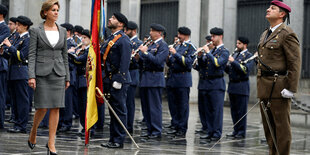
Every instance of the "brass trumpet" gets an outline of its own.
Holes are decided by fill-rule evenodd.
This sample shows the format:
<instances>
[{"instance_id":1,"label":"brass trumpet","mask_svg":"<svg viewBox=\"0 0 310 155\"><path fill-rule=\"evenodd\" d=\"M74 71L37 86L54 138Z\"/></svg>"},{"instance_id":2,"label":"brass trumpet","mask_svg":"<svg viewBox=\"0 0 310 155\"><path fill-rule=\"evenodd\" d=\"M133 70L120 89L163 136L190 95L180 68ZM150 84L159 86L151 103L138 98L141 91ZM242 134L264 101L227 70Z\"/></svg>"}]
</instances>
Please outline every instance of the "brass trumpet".
<instances>
[{"instance_id":1,"label":"brass trumpet","mask_svg":"<svg viewBox=\"0 0 310 155\"><path fill-rule=\"evenodd\" d=\"M193 54L192 55L192 56L196 56L197 55L201 52L205 52L205 50L203 49L199 51L197 51ZM208 46L212 44L214 42L212 42L212 41L208 43L204 46Z\"/></svg>"}]
</instances>

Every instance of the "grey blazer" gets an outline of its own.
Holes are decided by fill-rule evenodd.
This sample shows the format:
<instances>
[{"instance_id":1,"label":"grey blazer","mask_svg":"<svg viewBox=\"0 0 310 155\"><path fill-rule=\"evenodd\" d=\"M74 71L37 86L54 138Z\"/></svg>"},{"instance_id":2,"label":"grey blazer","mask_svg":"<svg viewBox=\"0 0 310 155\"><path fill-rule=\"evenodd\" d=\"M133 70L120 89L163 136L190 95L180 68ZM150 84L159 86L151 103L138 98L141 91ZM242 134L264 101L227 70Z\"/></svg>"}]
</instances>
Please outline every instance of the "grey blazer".
<instances>
[{"instance_id":1,"label":"grey blazer","mask_svg":"<svg viewBox=\"0 0 310 155\"><path fill-rule=\"evenodd\" d=\"M43 22L37 27L32 28L29 30L30 36L30 42L28 58L29 60L28 66L28 70L29 78L36 78L36 76L45 76L49 74L54 70L58 76L65 76L65 81L70 81L70 76L68 62L67 44L66 31L63 27L57 25L59 32L59 39L57 44L53 48L48 40L45 32Z\"/></svg>"}]
</instances>

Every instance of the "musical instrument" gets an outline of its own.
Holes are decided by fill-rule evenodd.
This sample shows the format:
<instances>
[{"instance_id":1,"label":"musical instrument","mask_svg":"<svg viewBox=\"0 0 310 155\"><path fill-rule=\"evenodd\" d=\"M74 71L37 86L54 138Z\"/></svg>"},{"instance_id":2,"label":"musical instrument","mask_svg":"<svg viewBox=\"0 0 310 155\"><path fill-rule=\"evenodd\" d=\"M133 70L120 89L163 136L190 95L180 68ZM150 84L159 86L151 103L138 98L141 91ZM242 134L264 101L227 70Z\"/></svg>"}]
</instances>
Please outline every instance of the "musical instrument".
<instances>
[{"instance_id":1,"label":"musical instrument","mask_svg":"<svg viewBox=\"0 0 310 155\"><path fill-rule=\"evenodd\" d=\"M151 37L149 36L147 40L143 42L143 46L149 46L152 41ZM139 48L135 50L131 55L131 59L139 52Z\"/></svg>"},{"instance_id":2,"label":"musical instrument","mask_svg":"<svg viewBox=\"0 0 310 155\"><path fill-rule=\"evenodd\" d=\"M192 56L196 56L197 55L201 52L205 52L205 50L203 49L199 51L197 51L193 54L192 55ZM204 46L208 46L212 44L214 42L212 42L212 41L208 43Z\"/></svg>"},{"instance_id":3,"label":"musical instrument","mask_svg":"<svg viewBox=\"0 0 310 155\"><path fill-rule=\"evenodd\" d=\"M178 39L177 38L176 42L175 42L172 44L167 47L169 48L175 48L175 46L181 41Z\"/></svg>"},{"instance_id":4,"label":"musical instrument","mask_svg":"<svg viewBox=\"0 0 310 155\"><path fill-rule=\"evenodd\" d=\"M198 61L198 57L197 56L200 52L204 52L204 54L206 54L204 49L203 49L199 51L197 51L193 54L192 55L192 56L196 56L195 60L193 62L192 66L195 67L197 65ZM211 41L204 46L208 46L212 44L214 42Z\"/></svg>"},{"instance_id":5,"label":"musical instrument","mask_svg":"<svg viewBox=\"0 0 310 155\"><path fill-rule=\"evenodd\" d=\"M243 61L241 61L242 64L246 64L247 62L256 58L257 56L258 58L258 53L256 53L258 52L254 53L254 55L247 59Z\"/></svg>"},{"instance_id":6,"label":"musical instrument","mask_svg":"<svg viewBox=\"0 0 310 155\"><path fill-rule=\"evenodd\" d=\"M1 49L4 44L4 41L0 44L0 47ZM8 38L7 36L4 40L8 39Z\"/></svg>"}]
</instances>

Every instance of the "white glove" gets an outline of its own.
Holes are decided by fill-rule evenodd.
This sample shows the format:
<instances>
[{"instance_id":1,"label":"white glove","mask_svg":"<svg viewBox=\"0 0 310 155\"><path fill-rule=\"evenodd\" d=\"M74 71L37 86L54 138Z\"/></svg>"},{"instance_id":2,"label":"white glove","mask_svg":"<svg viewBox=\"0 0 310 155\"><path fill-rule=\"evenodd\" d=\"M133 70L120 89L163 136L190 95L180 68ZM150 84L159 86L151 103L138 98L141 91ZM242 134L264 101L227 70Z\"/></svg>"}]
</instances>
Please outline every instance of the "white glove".
<instances>
[{"instance_id":1,"label":"white glove","mask_svg":"<svg viewBox=\"0 0 310 155\"><path fill-rule=\"evenodd\" d=\"M281 92L282 97L285 98L293 98L294 97L294 93L286 89L283 89Z\"/></svg>"},{"instance_id":2,"label":"white glove","mask_svg":"<svg viewBox=\"0 0 310 155\"><path fill-rule=\"evenodd\" d=\"M123 84L116 81L114 81L112 85L113 87L113 88L117 89L121 89L122 85Z\"/></svg>"}]
</instances>

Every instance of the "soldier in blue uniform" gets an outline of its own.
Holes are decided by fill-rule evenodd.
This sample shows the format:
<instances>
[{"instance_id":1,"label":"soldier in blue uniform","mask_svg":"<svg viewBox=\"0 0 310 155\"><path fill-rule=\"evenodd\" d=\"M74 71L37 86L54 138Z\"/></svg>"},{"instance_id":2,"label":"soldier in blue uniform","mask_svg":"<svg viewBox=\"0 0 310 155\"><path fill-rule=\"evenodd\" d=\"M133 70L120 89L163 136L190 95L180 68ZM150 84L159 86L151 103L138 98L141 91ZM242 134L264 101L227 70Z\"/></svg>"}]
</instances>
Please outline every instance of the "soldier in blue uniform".
<instances>
[{"instance_id":1,"label":"soldier in blue uniform","mask_svg":"<svg viewBox=\"0 0 310 155\"><path fill-rule=\"evenodd\" d=\"M65 132L70 130L72 126L72 122L73 104L73 91L75 91L76 75L76 67L74 63L74 59L72 57L68 57L69 61L70 79L70 86L66 89L65 94L65 108L61 108L60 111L59 123L58 126L59 132ZM66 28L67 32L67 49L69 49L68 52L70 52L70 49L76 47L76 44L72 37L73 31L73 25L72 25L69 23L65 23L60 25L65 28Z\"/></svg>"},{"instance_id":2,"label":"soldier in blue uniform","mask_svg":"<svg viewBox=\"0 0 310 155\"><path fill-rule=\"evenodd\" d=\"M135 109L135 96L136 88L139 82L139 65L134 57L131 57L131 59L129 69L130 74L132 82L130 84L127 91L126 108L127 106L127 128L130 133L133 133L133 128ZM142 43L142 42L137 36L137 31L138 27L136 23L132 21L129 21L125 30L125 34L129 37L132 44L132 48L133 52L138 49L138 48Z\"/></svg>"},{"instance_id":3,"label":"soldier in blue uniform","mask_svg":"<svg viewBox=\"0 0 310 155\"><path fill-rule=\"evenodd\" d=\"M3 49L4 48L0 47L0 129L4 129L5 111L6 96L7 90L7 80L8 64L7 60L3 57ZM8 12L8 10L4 5L0 4L0 43L2 44L5 39L10 36L10 30L6 24L4 20L4 19Z\"/></svg>"},{"instance_id":4,"label":"soldier in blue uniform","mask_svg":"<svg viewBox=\"0 0 310 155\"><path fill-rule=\"evenodd\" d=\"M211 38L212 42L215 47L210 51L207 45L203 46L204 47L198 49L197 51L203 50L203 52L199 52L198 57L198 63L194 68L199 71L199 78L198 91L199 89L198 98L198 102L199 108L206 114L204 114L207 127L207 133L199 138L204 139L215 141L220 139L222 133L223 113L224 96L226 87L224 77L224 70L226 66L228 59L229 55L229 51L224 48L223 39L223 29L215 27L210 30Z\"/></svg>"},{"instance_id":5,"label":"soldier in blue uniform","mask_svg":"<svg viewBox=\"0 0 310 155\"><path fill-rule=\"evenodd\" d=\"M180 44L175 43L176 47L170 47L169 51L170 51L167 63L168 67L169 67L167 83L167 90L168 102L170 113L172 118L172 122L175 122L175 130L168 132L177 135L175 136L180 136L184 137L186 133L188 127L189 107L189 98L190 88L192 85L192 76L191 74L192 64L194 60L192 56L196 49L194 45L190 42L190 36L191 32L189 28L185 27L179 27L178 30L178 36Z\"/></svg>"},{"instance_id":6,"label":"soldier in blue uniform","mask_svg":"<svg viewBox=\"0 0 310 155\"><path fill-rule=\"evenodd\" d=\"M201 121L202 127L200 129L196 129L195 132L195 133L202 134L202 135L207 133L207 129L206 118L204 110L204 108L202 106L204 105L200 104L202 105L198 105L199 115ZM205 38L206 40L206 44L210 45L208 46L211 51L214 47L214 45L209 43L213 40L211 40L211 35L207 35ZM195 68L195 66L198 62L197 59L198 61L197 56L193 65L194 65Z\"/></svg>"},{"instance_id":7,"label":"soldier in blue uniform","mask_svg":"<svg viewBox=\"0 0 310 155\"><path fill-rule=\"evenodd\" d=\"M15 17L11 17L9 20L8 25L11 34L10 35L8 38L8 40L9 40L11 44L13 44L16 38L17 39L19 37L19 33L16 30L16 24L17 18ZM7 86L8 87L8 91L7 92L9 93L6 93L6 100L7 106L11 108L11 115L9 120L7 121L10 123L14 123L15 119L15 115L14 112L15 110L13 109L14 107L12 104L10 97L10 91L9 80ZM8 50L7 45L6 47L5 45L4 50Z\"/></svg>"},{"instance_id":8,"label":"soldier in blue uniform","mask_svg":"<svg viewBox=\"0 0 310 155\"><path fill-rule=\"evenodd\" d=\"M75 25L74 28L74 34L73 38L76 43L76 44L80 44L82 41L82 33L84 29L83 27L79 25Z\"/></svg>"},{"instance_id":9,"label":"soldier in blue uniform","mask_svg":"<svg viewBox=\"0 0 310 155\"><path fill-rule=\"evenodd\" d=\"M89 48L90 46L90 34L89 30L86 29L82 31L82 49L76 53L78 53L78 55L72 58L75 60L73 60L77 67L77 79L76 83L78 86L78 97L80 122L82 129L80 133L81 136L84 136L85 132L85 118L87 99L87 90L86 71L86 66ZM73 49L72 51L71 49L71 54L75 54ZM90 134L92 135L94 131L92 129Z\"/></svg>"},{"instance_id":10,"label":"soldier in blue uniform","mask_svg":"<svg viewBox=\"0 0 310 155\"><path fill-rule=\"evenodd\" d=\"M122 14L117 12L112 15L109 19L108 23L108 27L112 33L107 39L105 43L101 49L101 53L103 57L102 63L104 71L103 80L104 90L104 94L108 100L111 106L114 110L124 125L128 124L127 123L127 112L126 103L127 93L127 89L131 80L129 72L130 59L131 55L132 47L129 37L123 32L124 26L125 28L128 22L126 17ZM109 111L111 120L110 121L110 138L107 144L101 144L102 147L115 148L122 148L126 134L125 131L112 113L113 112Z\"/></svg>"},{"instance_id":11,"label":"soldier in blue uniform","mask_svg":"<svg viewBox=\"0 0 310 155\"><path fill-rule=\"evenodd\" d=\"M9 76L8 76L10 83L10 93L12 102L14 107L15 121L14 126L8 130L8 132L17 133L26 133L26 126L28 122L29 108L28 84L28 70L27 61L29 49L29 45L30 37L28 31L29 27L33 24L29 18L24 16L17 16L17 25L16 29L20 36L15 40L13 44L7 39L3 42L9 49L4 53L8 55L10 64L9 65Z\"/></svg>"},{"instance_id":12,"label":"soldier in blue uniform","mask_svg":"<svg viewBox=\"0 0 310 155\"><path fill-rule=\"evenodd\" d=\"M249 98L250 89L249 78L249 74L250 70L253 66L253 60L246 63L241 63L244 61L252 56L252 55L247 48L249 41L246 37L239 37L236 44L237 49L228 59L229 62L224 71L229 74L229 81L228 90L230 102L231 114L232 119L234 124L243 116L247 113L247 106ZM234 126L234 131L230 134L228 134L225 136L234 138L239 139L245 138L246 134L246 122L247 120L245 116L239 123Z\"/></svg>"},{"instance_id":13,"label":"soldier in blue uniform","mask_svg":"<svg viewBox=\"0 0 310 155\"><path fill-rule=\"evenodd\" d=\"M169 51L167 43L163 40L162 36L165 29L162 25L154 23L150 25L150 35L153 42L149 47L145 46L140 46L139 59L139 63L142 69L141 81L140 79L141 103L145 104L146 110L146 115L145 119L148 129L146 134L140 135L143 137L147 137L150 139L160 139L162 130L162 91L165 86L164 69L165 64Z\"/></svg>"}]
</instances>

